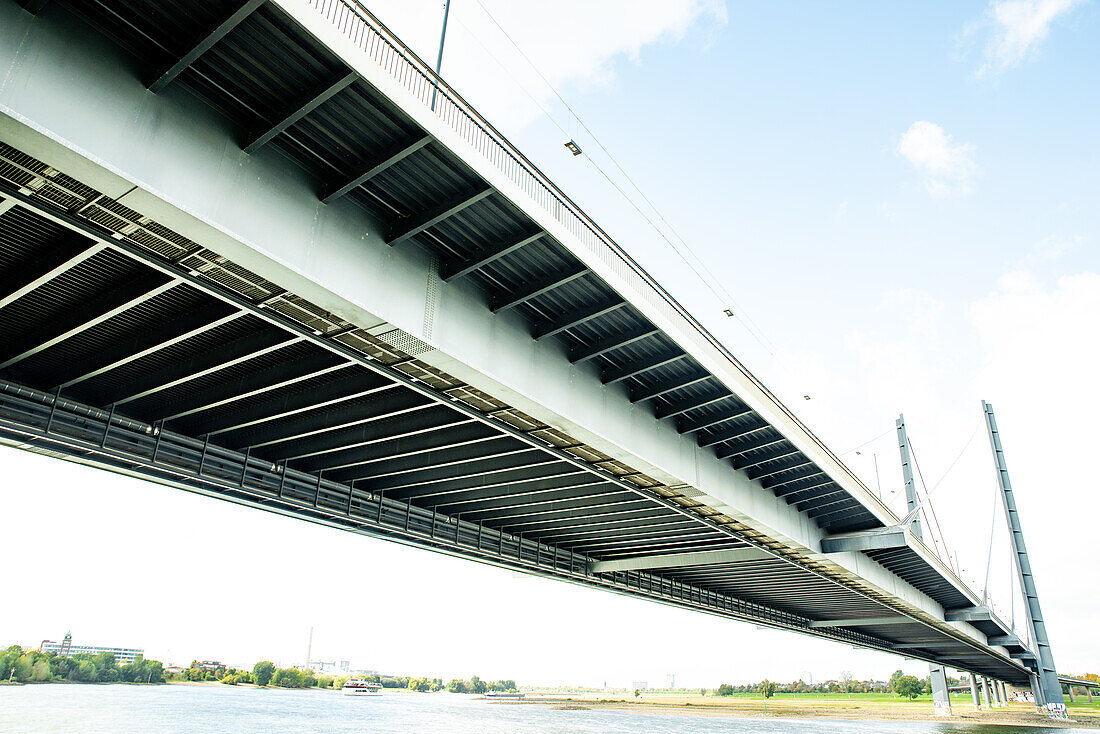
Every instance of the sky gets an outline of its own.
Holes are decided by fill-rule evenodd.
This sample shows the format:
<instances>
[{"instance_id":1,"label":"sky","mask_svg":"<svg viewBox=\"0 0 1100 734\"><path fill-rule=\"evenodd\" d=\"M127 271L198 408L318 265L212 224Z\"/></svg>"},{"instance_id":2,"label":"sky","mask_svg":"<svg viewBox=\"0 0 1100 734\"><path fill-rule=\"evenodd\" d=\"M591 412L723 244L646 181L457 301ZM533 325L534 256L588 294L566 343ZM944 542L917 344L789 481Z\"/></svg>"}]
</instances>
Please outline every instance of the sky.
<instances>
[{"instance_id":1,"label":"sky","mask_svg":"<svg viewBox=\"0 0 1100 734\"><path fill-rule=\"evenodd\" d=\"M1100 112L1100 11L1095 1L1003 0L987 3L791 3L453 0L442 75L679 298L896 511L904 506L893 421L902 411L936 516L928 531L1006 619L1019 614L980 408L982 398L994 404L1057 665L1066 673L1100 672L1100 640L1088 632L1099 611L1094 520L1100 513L1100 485L1085 461L1095 453L1100 305L1100 187L1095 123ZM0 642L30 645L72 629L75 642L145 647L149 656L177 664L208 657L243 665L267 658L287 665L303 662L311 626L314 660L350 659L355 667L415 675L514 678L522 684L628 685L637 680L693 686L772 680L887 677L897 668L924 675L925 664L496 569L354 535L23 452L1 449L0 517L4 517L5 589L17 602L0 605ZM365 4L423 57L435 62L443 10L440 0L380 0ZM585 151L575 158L561 145L570 138Z\"/></svg>"}]
</instances>

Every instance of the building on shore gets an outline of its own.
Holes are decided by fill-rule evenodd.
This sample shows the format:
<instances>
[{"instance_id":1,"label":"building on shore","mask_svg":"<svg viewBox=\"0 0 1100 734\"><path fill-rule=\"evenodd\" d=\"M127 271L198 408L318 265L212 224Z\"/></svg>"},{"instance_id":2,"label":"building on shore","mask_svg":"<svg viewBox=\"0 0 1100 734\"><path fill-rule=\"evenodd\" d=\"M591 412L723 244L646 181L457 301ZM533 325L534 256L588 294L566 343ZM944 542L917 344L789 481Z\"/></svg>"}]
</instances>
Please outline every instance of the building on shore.
<instances>
[{"instance_id":1,"label":"building on shore","mask_svg":"<svg viewBox=\"0 0 1100 734\"><path fill-rule=\"evenodd\" d=\"M53 652L61 657L71 657L78 654L87 654L94 655L105 652L112 653L119 664L131 664L139 656L144 656L144 650L135 648L110 647L72 644L71 632L67 632L62 641L58 642L47 640L43 640L39 647L39 653Z\"/></svg>"},{"instance_id":2,"label":"building on shore","mask_svg":"<svg viewBox=\"0 0 1100 734\"><path fill-rule=\"evenodd\" d=\"M209 660L205 660L203 661L195 661L192 667L196 669L202 670L205 672L216 672L219 670L223 670L227 668L226 664L219 661Z\"/></svg>"}]
</instances>

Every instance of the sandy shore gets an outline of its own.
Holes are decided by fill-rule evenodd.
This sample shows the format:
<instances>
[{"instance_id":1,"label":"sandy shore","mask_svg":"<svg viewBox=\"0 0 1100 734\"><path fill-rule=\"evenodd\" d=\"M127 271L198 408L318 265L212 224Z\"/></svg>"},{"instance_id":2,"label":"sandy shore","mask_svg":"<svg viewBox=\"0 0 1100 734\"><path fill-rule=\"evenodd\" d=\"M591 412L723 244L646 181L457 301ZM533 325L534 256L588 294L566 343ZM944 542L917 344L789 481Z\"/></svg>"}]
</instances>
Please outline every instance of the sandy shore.
<instances>
[{"instance_id":1,"label":"sandy shore","mask_svg":"<svg viewBox=\"0 0 1100 734\"><path fill-rule=\"evenodd\" d=\"M1064 728L1100 729L1100 711L1072 710L1069 721L1054 721L1035 713L1033 705L1013 703L1004 708L975 712L969 703L955 702L951 719L934 717L929 701L907 702L888 702L800 699L773 700L768 702L766 714L761 700L740 698L721 699L713 697L649 697L641 699L605 699L576 696L529 694L521 703L552 706L563 709L586 709L607 708L659 715L681 715L749 718L762 718L872 720L946 721L964 723Z\"/></svg>"}]
</instances>

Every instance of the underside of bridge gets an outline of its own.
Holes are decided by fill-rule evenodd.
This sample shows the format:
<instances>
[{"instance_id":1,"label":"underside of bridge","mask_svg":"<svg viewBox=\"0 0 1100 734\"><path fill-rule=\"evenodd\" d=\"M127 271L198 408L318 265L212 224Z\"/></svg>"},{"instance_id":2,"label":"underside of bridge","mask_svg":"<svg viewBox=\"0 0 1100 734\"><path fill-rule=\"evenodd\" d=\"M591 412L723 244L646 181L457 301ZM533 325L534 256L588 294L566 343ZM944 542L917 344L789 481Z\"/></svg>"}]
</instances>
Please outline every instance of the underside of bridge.
<instances>
[{"instance_id":1,"label":"underside of bridge","mask_svg":"<svg viewBox=\"0 0 1100 734\"><path fill-rule=\"evenodd\" d=\"M241 149L274 149L314 183L321 202L352 201L388 231L386 245L425 249L444 283L468 279L494 314L521 314L534 340L556 340L574 364L595 366L603 383L625 386L631 399L806 516L830 536L838 552L856 550L951 612L945 619L919 611L699 500L705 488L670 484L533 417L423 360L432 346L389 323L354 323L271 281L7 141L0 145L0 441L351 531L729 617L894 652L1025 685L1027 649L911 541L867 540L867 531L887 531L886 523L561 243L273 3L67 0L26 5L38 14L25 24L32 31L101 33L115 45L130 73L154 93L172 85L216 110ZM31 15L5 0L3 19Z\"/></svg>"}]
</instances>

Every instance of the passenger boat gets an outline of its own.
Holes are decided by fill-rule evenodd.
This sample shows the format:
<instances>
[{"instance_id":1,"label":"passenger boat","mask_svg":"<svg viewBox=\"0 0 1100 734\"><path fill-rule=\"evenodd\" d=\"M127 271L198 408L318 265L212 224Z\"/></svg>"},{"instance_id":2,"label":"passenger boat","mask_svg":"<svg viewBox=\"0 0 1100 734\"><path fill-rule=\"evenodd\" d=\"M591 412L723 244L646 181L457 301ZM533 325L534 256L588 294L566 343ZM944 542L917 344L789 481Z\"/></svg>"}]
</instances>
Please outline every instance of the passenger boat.
<instances>
[{"instance_id":1,"label":"passenger boat","mask_svg":"<svg viewBox=\"0 0 1100 734\"><path fill-rule=\"evenodd\" d=\"M342 689L343 693L347 695L364 696L381 695L382 688L381 684L369 681L355 679L353 680L348 680L344 685Z\"/></svg>"}]
</instances>

